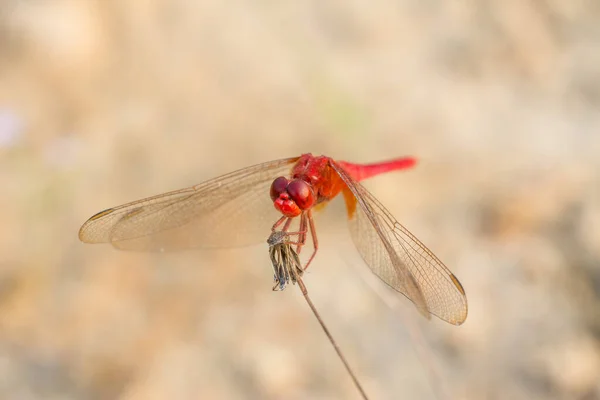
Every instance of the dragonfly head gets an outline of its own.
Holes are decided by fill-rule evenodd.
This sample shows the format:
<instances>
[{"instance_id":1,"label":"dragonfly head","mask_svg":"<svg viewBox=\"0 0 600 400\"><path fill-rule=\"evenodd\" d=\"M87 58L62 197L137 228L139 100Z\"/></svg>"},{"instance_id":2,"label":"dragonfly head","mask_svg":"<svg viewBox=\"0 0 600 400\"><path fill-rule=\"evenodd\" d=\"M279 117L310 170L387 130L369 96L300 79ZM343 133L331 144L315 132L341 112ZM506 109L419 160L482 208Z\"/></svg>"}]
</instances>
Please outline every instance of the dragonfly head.
<instances>
[{"instance_id":1,"label":"dragonfly head","mask_svg":"<svg viewBox=\"0 0 600 400\"><path fill-rule=\"evenodd\" d=\"M276 209L281 212L284 216L293 217L300 215L302 211L307 210L313 206L315 202L315 195L313 190L308 183L300 179L289 180L282 176L275 179L271 186L270 195Z\"/></svg>"}]
</instances>

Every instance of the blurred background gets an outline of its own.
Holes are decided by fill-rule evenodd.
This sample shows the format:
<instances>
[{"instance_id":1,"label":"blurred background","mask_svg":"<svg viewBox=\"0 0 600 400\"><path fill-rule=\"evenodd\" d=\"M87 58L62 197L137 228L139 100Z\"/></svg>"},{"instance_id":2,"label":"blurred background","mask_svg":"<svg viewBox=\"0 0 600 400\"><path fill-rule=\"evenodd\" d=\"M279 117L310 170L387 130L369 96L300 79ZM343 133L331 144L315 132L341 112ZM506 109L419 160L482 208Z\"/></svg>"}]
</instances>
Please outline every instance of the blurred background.
<instances>
[{"instance_id":1,"label":"blurred background","mask_svg":"<svg viewBox=\"0 0 600 400\"><path fill-rule=\"evenodd\" d=\"M315 303L372 399L600 399L600 6L593 0L422 1L234 2L175 0L3 0L0 4L0 399L358 399L358 394L296 287L272 293L272 273L265 245L227 251L199 251L163 256L120 252L107 245L83 245L77 239L78 228L92 214L117 204L187 186L248 165L309 152L355 162L372 162L408 154L421 160L414 170L377 177L365 184L391 212L442 259L461 280L469 299L469 318L461 327L423 319L409 302L372 281L348 234L341 199L316 218L321 248L305 280Z\"/></svg>"}]
</instances>

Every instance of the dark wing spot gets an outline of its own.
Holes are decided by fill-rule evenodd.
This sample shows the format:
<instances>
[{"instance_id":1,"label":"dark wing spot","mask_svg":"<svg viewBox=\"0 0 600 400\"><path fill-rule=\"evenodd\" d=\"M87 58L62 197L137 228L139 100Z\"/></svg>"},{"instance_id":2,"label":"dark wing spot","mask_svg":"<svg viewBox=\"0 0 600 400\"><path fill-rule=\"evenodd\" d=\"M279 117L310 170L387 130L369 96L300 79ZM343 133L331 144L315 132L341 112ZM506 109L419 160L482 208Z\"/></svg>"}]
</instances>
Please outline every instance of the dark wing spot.
<instances>
[{"instance_id":1,"label":"dark wing spot","mask_svg":"<svg viewBox=\"0 0 600 400\"><path fill-rule=\"evenodd\" d=\"M450 279L451 277L452 281L461 294L464 296L466 295L463 287L459 281L455 276L454 274L450 274Z\"/></svg>"},{"instance_id":2,"label":"dark wing spot","mask_svg":"<svg viewBox=\"0 0 600 400\"><path fill-rule=\"evenodd\" d=\"M100 218L113 212L115 210L112 208L110 208L97 213L88 219L90 220L88 221L92 221Z\"/></svg>"}]
</instances>

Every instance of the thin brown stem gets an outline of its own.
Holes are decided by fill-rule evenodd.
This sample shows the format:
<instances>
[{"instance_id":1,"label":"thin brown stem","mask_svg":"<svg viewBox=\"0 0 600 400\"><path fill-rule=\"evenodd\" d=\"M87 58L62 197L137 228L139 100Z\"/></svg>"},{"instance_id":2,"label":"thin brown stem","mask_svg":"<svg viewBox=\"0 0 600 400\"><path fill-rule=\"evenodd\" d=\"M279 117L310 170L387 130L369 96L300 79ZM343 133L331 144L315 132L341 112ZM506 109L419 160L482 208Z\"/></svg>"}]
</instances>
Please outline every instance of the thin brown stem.
<instances>
[{"instance_id":1,"label":"thin brown stem","mask_svg":"<svg viewBox=\"0 0 600 400\"><path fill-rule=\"evenodd\" d=\"M366 393L357 378L346 359L341 350L332 336L308 295L308 292L305 285L300 277L298 277L297 282L303 295L305 299L329 340L341 360L354 383L360 394L363 399L368 400Z\"/></svg>"}]
</instances>

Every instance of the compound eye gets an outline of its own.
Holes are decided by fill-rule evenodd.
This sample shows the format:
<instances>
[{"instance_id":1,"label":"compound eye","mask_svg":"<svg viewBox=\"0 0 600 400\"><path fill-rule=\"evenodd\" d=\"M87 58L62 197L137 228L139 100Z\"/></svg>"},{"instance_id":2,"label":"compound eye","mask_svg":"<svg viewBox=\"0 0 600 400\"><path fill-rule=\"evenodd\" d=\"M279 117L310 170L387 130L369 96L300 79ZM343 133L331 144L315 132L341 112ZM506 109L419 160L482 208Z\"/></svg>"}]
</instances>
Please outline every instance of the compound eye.
<instances>
[{"instance_id":1,"label":"compound eye","mask_svg":"<svg viewBox=\"0 0 600 400\"><path fill-rule=\"evenodd\" d=\"M282 176L277 178L273 181L273 182L270 189L270 196L273 201L279 197L281 193L285 192L286 189L288 185L289 181L288 179Z\"/></svg>"},{"instance_id":2,"label":"compound eye","mask_svg":"<svg viewBox=\"0 0 600 400\"><path fill-rule=\"evenodd\" d=\"M315 201L315 196L313 191L311 187L304 181L299 179L295 179L287 185L287 191L291 199L297 204L300 209L304 210L308 209L314 205Z\"/></svg>"}]
</instances>

